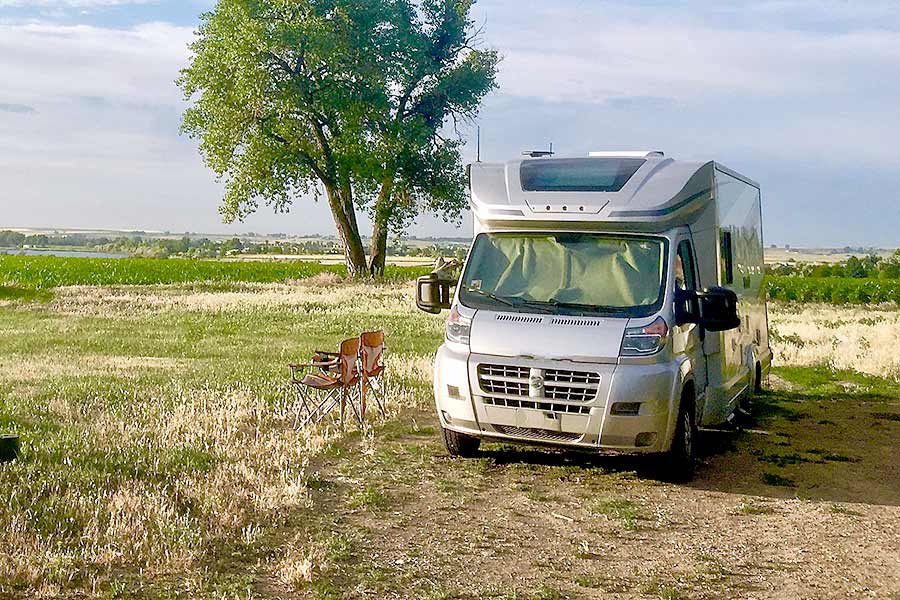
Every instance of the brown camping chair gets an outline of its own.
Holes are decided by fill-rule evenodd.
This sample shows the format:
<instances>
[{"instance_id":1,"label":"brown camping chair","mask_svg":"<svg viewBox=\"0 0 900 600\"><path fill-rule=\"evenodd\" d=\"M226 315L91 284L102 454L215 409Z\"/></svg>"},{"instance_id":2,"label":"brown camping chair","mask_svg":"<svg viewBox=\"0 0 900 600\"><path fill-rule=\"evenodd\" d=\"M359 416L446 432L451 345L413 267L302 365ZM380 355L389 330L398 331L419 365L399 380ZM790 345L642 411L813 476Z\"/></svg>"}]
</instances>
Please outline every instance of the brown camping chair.
<instances>
[{"instance_id":1,"label":"brown camping chair","mask_svg":"<svg viewBox=\"0 0 900 600\"><path fill-rule=\"evenodd\" d=\"M311 422L318 423L339 403L341 412L340 418L343 427L347 404L349 403L358 421L362 420L354 402L360 379L358 360L360 348L360 338L352 338L342 341L339 353L335 353L335 358L300 364L291 364L291 383L295 388L301 403L301 410L298 414L298 426L302 427Z\"/></svg>"},{"instance_id":2,"label":"brown camping chair","mask_svg":"<svg viewBox=\"0 0 900 600\"><path fill-rule=\"evenodd\" d=\"M361 388L360 401L360 412L363 419L365 416L367 397L369 393L374 397L383 417L386 413L384 405L386 388L386 381L384 357L384 346L385 335L383 331L364 332L360 337Z\"/></svg>"}]
</instances>

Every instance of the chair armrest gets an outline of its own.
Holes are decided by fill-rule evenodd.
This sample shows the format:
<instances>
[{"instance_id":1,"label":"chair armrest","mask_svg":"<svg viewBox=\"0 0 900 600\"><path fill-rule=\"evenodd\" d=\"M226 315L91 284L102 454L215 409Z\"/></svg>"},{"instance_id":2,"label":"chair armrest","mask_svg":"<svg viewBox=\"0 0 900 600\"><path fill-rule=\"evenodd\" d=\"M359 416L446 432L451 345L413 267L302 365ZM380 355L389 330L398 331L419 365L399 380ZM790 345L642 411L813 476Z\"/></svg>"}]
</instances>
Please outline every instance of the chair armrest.
<instances>
[{"instance_id":1,"label":"chair armrest","mask_svg":"<svg viewBox=\"0 0 900 600\"><path fill-rule=\"evenodd\" d=\"M306 363L295 364L291 364L287 365L292 369L313 368L318 368L325 367L334 366L339 364L339 360L335 359L336 360L320 361L314 361Z\"/></svg>"}]
</instances>

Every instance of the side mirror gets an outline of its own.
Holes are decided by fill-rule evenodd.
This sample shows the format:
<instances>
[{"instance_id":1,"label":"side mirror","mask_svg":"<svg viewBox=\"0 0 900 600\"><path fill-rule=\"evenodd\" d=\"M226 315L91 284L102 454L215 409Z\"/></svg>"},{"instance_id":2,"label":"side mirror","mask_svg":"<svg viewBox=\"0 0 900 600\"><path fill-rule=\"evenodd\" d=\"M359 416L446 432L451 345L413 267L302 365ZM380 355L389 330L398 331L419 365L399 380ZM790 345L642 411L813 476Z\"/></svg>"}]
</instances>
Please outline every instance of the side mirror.
<instances>
[{"instance_id":1,"label":"side mirror","mask_svg":"<svg viewBox=\"0 0 900 600\"><path fill-rule=\"evenodd\" d=\"M737 328L742 324L737 312L737 296L735 292L729 289L721 287L711 287L697 294L699 309L699 323L705 329L713 332L724 331Z\"/></svg>"},{"instance_id":2,"label":"side mirror","mask_svg":"<svg viewBox=\"0 0 900 600\"><path fill-rule=\"evenodd\" d=\"M432 314L439 314L441 310L450 308L452 303L451 286L457 282L446 279L443 279L435 273L431 273L417 279L416 288L416 304L419 309Z\"/></svg>"},{"instance_id":3,"label":"side mirror","mask_svg":"<svg viewBox=\"0 0 900 600\"><path fill-rule=\"evenodd\" d=\"M702 326L705 330L713 332L724 331L740 327L741 321L737 313L737 295L732 290L721 287L711 287L700 292L685 290L676 290L675 301L675 316L676 324L696 323Z\"/></svg>"}]
</instances>

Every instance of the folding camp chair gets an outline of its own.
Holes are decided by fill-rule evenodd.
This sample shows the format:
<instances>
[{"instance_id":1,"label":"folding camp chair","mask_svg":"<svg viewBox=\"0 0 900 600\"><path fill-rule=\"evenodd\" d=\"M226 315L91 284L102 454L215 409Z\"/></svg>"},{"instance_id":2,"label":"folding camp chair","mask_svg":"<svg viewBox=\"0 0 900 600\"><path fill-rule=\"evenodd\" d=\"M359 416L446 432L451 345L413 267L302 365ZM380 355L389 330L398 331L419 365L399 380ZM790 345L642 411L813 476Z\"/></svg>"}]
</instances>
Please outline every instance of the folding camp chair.
<instances>
[{"instance_id":1,"label":"folding camp chair","mask_svg":"<svg viewBox=\"0 0 900 600\"><path fill-rule=\"evenodd\" d=\"M383 331L364 332L360 337L360 357L361 377L360 412L363 419L365 415L368 392L374 397L383 417L386 413L384 405L386 388L386 379L384 357L384 346L385 335Z\"/></svg>"},{"instance_id":2,"label":"folding camp chair","mask_svg":"<svg viewBox=\"0 0 900 600\"><path fill-rule=\"evenodd\" d=\"M298 415L297 426L302 427L311 422L319 423L336 405L340 404L340 416L342 427L345 419L346 407L348 402L357 419L361 423L361 416L354 403L357 396L360 377L358 362L360 338L352 338L343 341L334 359L289 365L291 372L291 383L295 388L301 403L301 411Z\"/></svg>"}]
</instances>

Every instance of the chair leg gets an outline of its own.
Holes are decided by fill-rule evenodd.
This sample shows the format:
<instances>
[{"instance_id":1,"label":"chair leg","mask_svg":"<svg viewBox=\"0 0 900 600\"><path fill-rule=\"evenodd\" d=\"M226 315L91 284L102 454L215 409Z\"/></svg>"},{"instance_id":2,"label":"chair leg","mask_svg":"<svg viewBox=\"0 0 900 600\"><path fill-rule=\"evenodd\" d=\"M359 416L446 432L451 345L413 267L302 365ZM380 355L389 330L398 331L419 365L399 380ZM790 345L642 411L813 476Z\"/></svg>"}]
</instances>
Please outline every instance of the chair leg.
<instances>
[{"instance_id":1,"label":"chair leg","mask_svg":"<svg viewBox=\"0 0 900 600\"><path fill-rule=\"evenodd\" d=\"M310 423L319 423L334 407L338 401L336 390L322 391L318 391L315 401L311 397L311 392L298 387L297 390L302 402L303 410L299 412L295 422L295 428L300 428L304 427Z\"/></svg>"},{"instance_id":2,"label":"chair leg","mask_svg":"<svg viewBox=\"0 0 900 600\"><path fill-rule=\"evenodd\" d=\"M364 373L360 380L360 416L361 422L365 419L365 415L367 406L367 399L368 379Z\"/></svg>"},{"instance_id":3,"label":"chair leg","mask_svg":"<svg viewBox=\"0 0 900 600\"><path fill-rule=\"evenodd\" d=\"M312 415L313 411L310 405L310 400L307 396L307 392L300 385L295 385L295 394L299 399L302 407L297 411L294 423L294 427L295 429L303 426L309 419ZM302 424L300 422L300 420L303 415L307 415Z\"/></svg>"},{"instance_id":4,"label":"chair leg","mask_svg":"<svg viewBox=\"0 0 900 600\"><path fill-rule=\"evenodd\" d=\"M356 401L360 401L361 398L358 387L355 394L352 390L348 389L347 393L349 404L360 427L362 427L363 423L363 414L361 410L357 410Z\"/></svg>"},{"instance_id":5,"label":"chair leg","mask_svg":"<svg viewBox=\"0 0 900 600\"><path fill-rule=\"evenodd\" d=\"M375 398L380 411L383 417L386 416L386 411L385 406L387 391L387 372L383 370L377 380L377 387L373 386L373 395Z\"/></svg>"}]
</instances>

